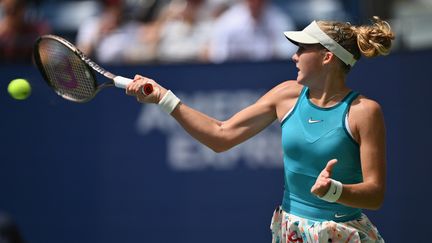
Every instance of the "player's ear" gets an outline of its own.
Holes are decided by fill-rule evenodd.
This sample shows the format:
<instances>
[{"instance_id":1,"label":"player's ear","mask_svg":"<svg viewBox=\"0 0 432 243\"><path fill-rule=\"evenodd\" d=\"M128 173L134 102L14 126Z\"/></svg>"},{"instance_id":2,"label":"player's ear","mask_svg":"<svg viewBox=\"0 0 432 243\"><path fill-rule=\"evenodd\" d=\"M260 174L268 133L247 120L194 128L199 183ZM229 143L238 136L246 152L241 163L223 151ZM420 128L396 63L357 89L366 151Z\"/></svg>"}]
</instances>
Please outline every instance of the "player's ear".
<instances>
[{"instance_id":1,"label":"player's ear","mask_svg":"<svg viewBox=\"0 0 432 243\"><path fill-rule=\"evenodd\" d=\"M324 53L323 58L323 64L327 64L331 62L336 56L331 52L326 50Z\"/></svg>"}]
</instances>

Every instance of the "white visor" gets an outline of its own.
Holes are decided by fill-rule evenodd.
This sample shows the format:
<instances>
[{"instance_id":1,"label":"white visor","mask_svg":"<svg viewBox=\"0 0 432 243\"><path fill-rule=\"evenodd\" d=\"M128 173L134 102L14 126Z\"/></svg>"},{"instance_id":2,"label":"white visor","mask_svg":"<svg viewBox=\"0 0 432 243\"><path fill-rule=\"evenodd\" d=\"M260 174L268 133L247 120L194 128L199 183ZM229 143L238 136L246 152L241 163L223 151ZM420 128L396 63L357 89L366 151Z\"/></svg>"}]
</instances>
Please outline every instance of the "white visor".
<instances>
[{"instance_id":1,"label":"white visor","mask_svg":"<svg viewBox=\"0 0 432 243\"><path fill-rule=\"evenodd\" d=\"M314 21L301 31L287 31L283 34L292 42L297 45L298 43L307 44L320 44L333 53L341 60L347 65L354 66L356 61L353 55L348 51L331 38L323 31L321 30L316 21Z\"/></svg>"}]
</instances>

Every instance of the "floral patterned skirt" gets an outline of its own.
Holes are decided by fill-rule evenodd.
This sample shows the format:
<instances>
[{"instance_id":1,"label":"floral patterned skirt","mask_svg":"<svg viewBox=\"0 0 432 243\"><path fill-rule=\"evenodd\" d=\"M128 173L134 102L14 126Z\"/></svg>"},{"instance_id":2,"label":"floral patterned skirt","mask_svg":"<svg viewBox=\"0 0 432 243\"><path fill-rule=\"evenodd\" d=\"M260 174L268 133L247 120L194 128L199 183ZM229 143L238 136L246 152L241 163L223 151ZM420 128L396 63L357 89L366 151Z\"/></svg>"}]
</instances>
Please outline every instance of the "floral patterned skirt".
<instances>
[{"instance_id":1,"label":"floral patterned skirt","mask_svg":"<svg viewBox=\"0 0 432 243\"><path fill-rule=\"evenodd\" d=\"M326 242L361 243L384 243L383 239L378 232L376 228L363 213L360 218L345 222L324 221L322 222L303 218L287 213L279 207L274 212L270 228L272 232L272 243L319 243Z\"/></svg>"}]
</instances>

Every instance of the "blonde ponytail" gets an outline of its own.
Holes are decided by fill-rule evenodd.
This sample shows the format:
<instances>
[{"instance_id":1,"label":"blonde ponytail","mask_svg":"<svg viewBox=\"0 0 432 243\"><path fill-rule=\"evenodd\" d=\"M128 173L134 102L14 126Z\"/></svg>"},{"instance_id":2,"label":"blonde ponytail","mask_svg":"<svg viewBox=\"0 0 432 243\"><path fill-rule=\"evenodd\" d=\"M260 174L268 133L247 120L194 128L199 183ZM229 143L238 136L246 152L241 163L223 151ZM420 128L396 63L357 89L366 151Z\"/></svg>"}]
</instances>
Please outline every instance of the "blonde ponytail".
<instances>
[{"instance_id":1,"label":"blonde ponytail","mask_svg":"<svg viewBox=\"0 0 432 243\"><path fill-rule=\"evenodd\" d=\"M373 24L368 26L364 25L356 27L357 26L352 26L353 31L356 33L357 39L357 44L360 51L364 56L369 57L374 57L380 55L385 55L389 54L391 47L391 41L395 38L394 34L391 30L390 26L387 22L382 20L379 17L375 16L373 18Z\"/></svg>"}]
</instances>

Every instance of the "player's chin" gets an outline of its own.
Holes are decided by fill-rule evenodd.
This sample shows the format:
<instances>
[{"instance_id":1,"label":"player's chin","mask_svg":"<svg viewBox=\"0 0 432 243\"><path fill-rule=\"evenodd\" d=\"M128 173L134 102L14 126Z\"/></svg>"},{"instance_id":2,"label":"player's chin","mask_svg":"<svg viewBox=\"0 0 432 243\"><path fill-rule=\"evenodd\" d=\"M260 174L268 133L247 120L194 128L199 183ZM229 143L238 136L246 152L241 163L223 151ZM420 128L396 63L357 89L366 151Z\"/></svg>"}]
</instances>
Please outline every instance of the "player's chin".
<instances>
[{"instance_id":1,"label":"player's chin","mask_svg":"<svg viewBox=\"0 0 432 243\"><path fill-rule=\"evenodd\" d=\"M304 85L305 81L305 80L301 75L297 75L297 76L296 80L298 84Z\"/></svg>"}]
</instances>

